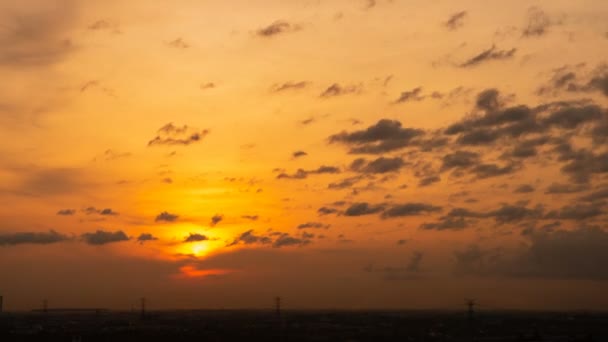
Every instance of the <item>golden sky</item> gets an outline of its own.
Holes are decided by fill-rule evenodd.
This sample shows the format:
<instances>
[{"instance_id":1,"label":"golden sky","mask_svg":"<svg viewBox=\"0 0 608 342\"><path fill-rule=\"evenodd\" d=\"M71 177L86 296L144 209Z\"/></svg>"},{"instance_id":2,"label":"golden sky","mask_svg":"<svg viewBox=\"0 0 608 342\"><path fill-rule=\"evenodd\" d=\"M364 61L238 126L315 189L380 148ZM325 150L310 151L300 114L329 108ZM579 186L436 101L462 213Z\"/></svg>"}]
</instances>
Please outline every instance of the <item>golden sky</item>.
<instances>
[{"instance_id":1,"label":"golden sky","mask_svg":"<svg viewBox=\"0 0 608 342\"><path fill-rule=\"evenodd\" d=\"M279 294L291 308L461 308L464 298L475 298L487 308L561 309L606 309L608 271L608 64L608 2L600 0L431 1L375 0L143 1L11 0L0 3L0 218L0 287L7 309L30 309L46 298L51 306L98 306L127 309L144 295L155 308L265 308Z\"/></svg>"}]
</instances>

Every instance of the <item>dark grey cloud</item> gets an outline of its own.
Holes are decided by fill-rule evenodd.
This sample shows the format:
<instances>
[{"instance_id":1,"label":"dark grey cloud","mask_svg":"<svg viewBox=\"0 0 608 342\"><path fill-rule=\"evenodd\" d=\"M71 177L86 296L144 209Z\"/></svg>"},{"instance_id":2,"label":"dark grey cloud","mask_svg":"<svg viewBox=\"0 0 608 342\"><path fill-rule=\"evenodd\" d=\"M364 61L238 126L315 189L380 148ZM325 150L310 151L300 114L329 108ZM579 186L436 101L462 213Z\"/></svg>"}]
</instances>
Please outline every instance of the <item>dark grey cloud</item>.
<instances>
[{"instance_id":1,"label":"dark grey cloud","mask_svg":"<svg viewBox=\"0 0 608 342\"><path fill-rule=\"evenodd\" d=\"M486 62L494 60L503 60L512 59L517 51L517 49L513 48L509 50L498 50L494 44L492 47L472 57L466 61L461 64L460 67L465 68L477 66Z\"/></svg>"},{"instance_id":2,"label":"dark grey cloud","mask_svg":"<svg viewBox=\"0 0 608 342\"><path fill-rule=\"evenodd\" d=\"M360 85L342 85L335 83L331 85L320 94L320 98L328 98L346 95L349 94L353 94L360 93L362 89Z\"/></svg>"},{"instance_id":3,"label":"dark grey cloud","mask_svg":"<svg viewBox=\"0 0 608 342\"><path fill-rule=\"evenodd\" d=\"M271 88L271 92L275 93L279 93L287 91L296 90L300 90L305 88L309 86L311 82L304 81L300 81L298 82L287 82L280 84L274 84Z\"/></svg>"},{"instance_id":4,"label":"dark grey cloud","mask_svg":"<svg viewBox=\"0 0 608 342\"><path fill-rule=\"evenodd\" d=\"M350 206L345 210L344 215L347 216L361 216L379 213L384 210L384 205L373 205L366 202L361 202L359 203L355 203Z\"/></svg>"},{"instance_id":5,"label":"dark grey cloud","mask_svg":"<svg viewBox=\"0 0 608 342\"><path fill-rule=\"evenodd\" d=\"M339 213L339 210L334 208L326 207L322 207L318 209L317 212L320 215L326 215L335 214Z\"/></svg>"},{"instance_id":6,"label":"dark grey cloud","mask_svg":"<svg viewBox=\"0 0 608 342\"><path fill-rule=\"evenodd\" d=\"M582 197L581 196L581 200L591 202L599 201L603 200L608 199L608 185L605 185L594 191L589 194Z\"/></svg>"},{"instance_id":7,"label":"dark grey cloud","mask_svg":"<svg viewBox=\"0 0 608 342\"><path fill-rule=\"evenodd\" d=\"M307 222L297 226L298 229L326 229L330 228L330 225L325 224L318 222Z\"/></svg>"},{"instance_id":8,"label":"dark grey cloud","mask_svg":"<svg viewBox=\"0 0 608 342\"><path fill-rule=\"evenodd\" d=\"M486 112L492 112L501 108L504 105L500 99L500 93L496 88L491 88L481 91L477 96L475 103L476 108L482 110Z\"/></svg>"},{"instance_id":9,"label":"dark grey cloud","mask_svg":"<svg viewBox=\"0 0 608 342\"><path fill-rule=\"evenodd\" d=\"M430 230L461 230L470 227L470 221L466 220L462 217L457 217L443 216L438 222L430 223L423 223L420 227L421 229Z\"/></svg>"},{"instance_id":10,"label":"dark grey cloud","mask_svg":"<svg viewBox=\"0 0 608 342\"><path fill-rule=\"evenodd\" d=\"M210 238L205 235L197 233L190 233L188 237L185 238L183 242L186 243L200 242L204 241L208 241L209 239Z\"/></svg>"},{"instance_id":11,"label":"dark grey cloud","mask_svg":"<svg viewBox=\"0 0 608 342\"><path fill-rule=\"evenodd\" d=\"M352 132L342 132L329 137L329 143L340 143L349 146L351 153L378 154L397 150L405 147L414 145L414 139L425 134L424 130L411 128L402 128L401 122L394 120L383 119L366 129Z\"/></svg>"},{"instance_id":12,"label":"dark grey cloud","mask_svg":"<svg viewBox=\"0 0 608 342\"><path fill-rule=\"evenodd\" d=\"M608 173L608 152L598 154L587 150L579 150L576 154L567 164L562 167L562 172L568 174L574 182L581 183L588 183L593 175L598 174L604 174Z\"/></svg>"},{"instance_id":13,"label":"dark grey cloud","mask_svg":"<svg viewBox=\"0 0 608 342\"><path fill-rule=\"evenodd\" d=\"M478 164L480 160L480 156L478 153L467 151L462 151L460 150L443 156L441 170L443 171L448 170L454 168L467 168Z\"/></svg>"},{"instance_id":14,"label":"dark grey cloud","mask_svg":"<svg viewBox=\"0 0 608 342\"><path fill-rule=\"evenodd\" d=\"M27 232L5 233L0 233L0 246L13 246L25 244L32 244L45 245L57 243L67 241L72 239L69 236L59 233L53 230L46 232Z\"/></svg>"},{"instance_id":15,"label":"dark grey cloud","mask_svg":"<svg viewBox=\"0 0 608 342\"><path fill-rule=\"evenodd\" d=\"M441 222L449 222L455 224L455 228L464 228L468 226L468 223L463 221L465 219L473 219L492 218L499 224L506 224L515 223L526 220L533 220L542 218L543 214L543 209L541 205L534 208L528 208L524 205L520 204L504 204L497 209L485 212L480 212L474 211L464 208L456 208L451 210L448 214L441 218ZM424 228L430 229L432 228L437 229L441 226L429 226Z\"/></svg>"},{"instance_id":16,"label":"dark grey cloud","mask_svg":"<svg viewBox=\"0 0 608 342\"><path fill-rule=\"evenodd\" d=\"M502 165L493 164L487 163L489 164L480 164L472 168L471 171L477 178L482 179L501 176L514 173L519 170L519 165L513 163L506 165L500 166Z\"/></svg>"},{"instance_id":17,"label":"dark grey cloud","mask_svg":"<svg viewBox=\"0 0 608 342\"><path fill-rule=\"evenodd\" d=\"M588 185L574 184L553 183L545 189L545 194L567 194L576 193L584 191L588 189Z\"/></svg>"},{"instance_id":18,"label":"dark grey cloud","mask_svg":"<svg viewBox=\"0 0 608 342\"><path fill-rule=\"evenodd\" d=\"M121 242L130 240L130 238L122 231L109 232L111 231L96 230L98 231L91 233L85 233L81 235L82 240L86 243L90 245L105 245L107 244Z\"/></svg>"},{"instance_id":19,"label":"dark grey cloud","mask_svg":"<svg viewBox=\"0 0 608 342\"><path fill-rule=\"evenodd\" d=\"M278 20L267 26L259 29L256 32L257 35L261 37L268 38L274 37L286 33L295 32L300 30L303 28L299 25L290 23L282 20Z\"/></svg>"},{"instance_id":20,"label":"dark grey cloud","mask_svg":"<svg viewBox=\"0 0 608 342\"><path fill-rule=\"evenodd\" d=\"M529 184L523 184L519 186L514 190L514 193L524 194L527 193L531 193L535 191L535 187Z\"/></svg>"},{"instance_id":21,"label":"dark grey cloud","mask_svg":"<svg viewBox=\"0 0 608 342\"><path fill-rule=\"evenodd\" d=\"M422 95L422 87L416 87L416 88L406 91L402 92L399 97L393 102L396 104L404 103L409 102L415 102L424 100L427 97Z\"/></svg>"},{"instance_id":22,"label":"dark grey cloud","mask_svg":"<svg viewBox=\"0 0 608 342\"><path fill-rule=\"evenodd\" d=\"M174 222L178 220L179 216L175 214L171 214L171 213L165 211L156 216L155 221L156 222Z\"/></svg>"},{"instance_id":23,"label":"dark grey cloud","mask_svg":"<svg viewBox=\"0 0 608 342\"><path fill-rule=\"evenodd\" d=\"M489 212L484 215L486 217L493 217L498 224L504 224L518 222L529 219L536 219L542 217L543 210L541 206L534 208L528 208L522 205L513 205L505 204L498 209Z\"/></svg>"},{"instance_id":24,"label":"dark grey cloud","mask_svg":"<svg viewBox=\"0 0 608 342\"><path fill-rule=\"evenodd\" d=\"M362 177L358 176L354 177L350 177L336 182L331 183L328 185L328 189L337 190L347 189L352 187L362 180Z\"/></svg>"},{"instance_id":25,"label":"dark grey cloud","mask_svg":"<svg viewBox=\"0 0 608 342\"><path fill-rule=\"evenodd\" d=\"M63 210L59 210L56 214L62 216L71 216L75 214L76 212L76 210L74 209L61 209Z\"/></svg>"},{"instance_id":26,"label":"dark grey cloud","mask_svg":"<svg viewBox=\"0 0 608 342\"><path fill-rule=\"evenodd\" d=\"M522 32L522 37L536 37L545 35L547 33L547 29L553 24L551 18L541 9L537 7L532 7L528 9L527 17L527 21L525 26Z\"/></svg>"},{"instance_id":27,"label":"dark grey cloud","mask_svg":"<svg viewBox=\"0 0 608 342\"><path fill-rule=\"evenodd\" d=\"M293 152L292 155L293 158L298 158L303 157L308 155L309 154L303 151L295 151L297 152Z\"/></svg>"},{"instance_id":28,"label":"dark grey cloud","mask_svg":"<svg viewBox=\"0 0 608 342\"><path fill-rule=\"evenodd\" d=\"M311 240L304 237L301 238L292 236L287 233L283 233L277 237L272 245L274 248L289 247L299 246L298 247L307 245L311 243Z\"/></svg>"},{"instance_id":29,"label":"dark grey cloud","mask_svg":"<svg viewBox=\"0 0 608 342\"><path fill-rule=\"evenodd\" d=\"M418 184L419 187L424 187L429 186L433 184L437 183L441 181L441 177L437 175L433 175L429 176L421 178Z\"/></svg>"},{"instance_id":30,"label":"dark grey cloud","mask_svg":"<svg viewBox=\"0 0 608 342\"><path fill-rule=\"evenodd\" d=\"M565 206L558 210L548 212L545 217L547 219L572 220L580 221L597 217L601 215L605 214L604 206L603 203L593 203L589 204L579 204L569 205Z\"/></svg>"},{"instance_id":31,"label":"dark grey cloud","mask_svg":"<svg viewBox=\"0 0 608 342\"><path fill-rule=\"evenodd\" d=\"M181 145L185 146L199 142L209 134L209 130L196 130L186 125L182 126L176 126L172 123L168 123L159 129L157 136L148 142L148 146L169 145L167 146L176 145Z\"/></svg>"},{"instance_id":32,"label":"dark grey cloud","mask_svg":"<svg viewBox=\"0 0 608 342\"><path fill-rule=\"evenodd\" d=\"M362 173L375 174L380 174L394 172L399 171L405 164L402 158L398 157L390 158L380 157L376 159L368 162L364 159L360 158L356 160L351 163L350 169L354 171Z\"/></svg>"},{"instance_id":33,"label":"dark grey cloud","mask_svg":"<svg viewBox=\"0 0 608 342\"><path fill-rule=\"evenodd\" d=\"M460 11L451 15L449 19L444 23L444 25L448 30L452 31L456 30L460 28L464 25L465 18L467 17L467 11Z\"/></svg>"},{"instance_id":34,"label":"dark grey cloud","mask_svg":"<svg viewBox=\"0 0 608 342\"><path fill-rule=\"evenodd\" d=\"M299 169L293 174L288 174L284 172L280 173L276 178L279 179L306 179L309 175L330 174L337 174L341 172L338 167L328 166L323 165L318 168L313 170L309 170Z\"/></svg>"},{"instance_id":35,"label":"dark grey cloud","mask_svg":"<svg viewBox=\"0 0 608 342\"><path fill-rule=\"evenodd\" d=\"M424 203L407 203L403 204L394 205L386 209L382 214L382 218L389 218L409 216L414 216L438 212L442 210L442 208L438 206L433 205Z\"/></svg>"},{"instance_id":36,"label":"dark grey cloud","mask_svg":"<svg viewBox=\"0 0 608 342\"><path fill-rule=\"evenodd\" d=\"M112 209L110 208L99 209L95 207L89 207L82 209L82 212L88 215L92 215L111 216L118 216L119 214Z\"/></svg>"},{"instance_id":37,"label":"dark grey cloud","mask_svg":"<svg viewBox=\"0 0 608 342\"><path fill-rule=\"evenodd\" d=\"M138 236L137 240L140 244L144 244L146 242L152 241L156 241L159 239L153 235L149 233L143 233Z\"/></svg>"},{"instance_id":38,"label":"dark grey cloud","mask_svg":"<svg viewBox=\"0 0 608 342\"><path fill-rule=\"evenodd\" d=\"M241 218L253 221L257 221L259 218L259 216L257 215L245 215L241 216Z\"/></svg>"},{"instance_id":39,"label":"dark grey cloud","mask_svg":"<svg viewBox=\"0 0 608 342\"><path fill-rule=\"evenodd\" d=\"M215 214L211 219L210 225L213 226L215 226L224 219L223 215Z\"/></svg>"},{"instance_id":40,"label":"dark grey cloud","mask_svg":"<svg viewBox=\"0 0 608 342\"><path fill-rule=\"evenodd\" d=\"M249 230L242 233L237 237L236 237L232 243L227 246L232 246L240 244L250 245L253 244L268 244L272 243L272 239L268 236L258 235L255 234L254 230Z\"/></svg>"}]
</instances>

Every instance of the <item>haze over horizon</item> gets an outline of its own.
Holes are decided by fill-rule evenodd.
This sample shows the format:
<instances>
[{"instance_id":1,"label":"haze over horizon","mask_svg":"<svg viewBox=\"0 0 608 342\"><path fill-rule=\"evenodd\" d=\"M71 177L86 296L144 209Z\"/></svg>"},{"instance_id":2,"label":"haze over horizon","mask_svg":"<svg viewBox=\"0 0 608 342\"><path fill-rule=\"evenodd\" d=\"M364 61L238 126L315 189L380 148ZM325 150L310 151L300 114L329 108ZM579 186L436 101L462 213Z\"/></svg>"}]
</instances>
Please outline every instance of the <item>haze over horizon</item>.
<instances>
[{"instance_id":1,"label":"haze over horizon","mask_svg":"<svg viewBox=\"0 0 608 342\"><path fill-rule=\"evenodd\" d=\"M151 309L226 308L269 308L275 295L283 296L285 308L402 309L460 309L464 298L473 298L489 309L608 310L608 61L608 1L595 0L432 1L376 0L143 1L9 0L0 3L0 181L0 290L6 310L35 309L46 297L51 307L98 307L126 310L146 296Z\"/></svg>"}]
</instances>

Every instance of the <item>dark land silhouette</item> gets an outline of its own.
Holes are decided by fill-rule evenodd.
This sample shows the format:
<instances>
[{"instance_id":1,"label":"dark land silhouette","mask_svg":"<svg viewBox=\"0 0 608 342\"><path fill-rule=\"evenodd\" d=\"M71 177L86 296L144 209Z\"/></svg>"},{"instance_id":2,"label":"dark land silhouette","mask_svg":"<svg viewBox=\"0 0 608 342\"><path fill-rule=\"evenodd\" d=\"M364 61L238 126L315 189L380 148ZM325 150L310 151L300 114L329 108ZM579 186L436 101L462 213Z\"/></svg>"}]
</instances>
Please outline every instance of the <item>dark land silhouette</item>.
<instances>
[{"instance_id":1,"label":"dark land silhouette","mask_svg":"<svg viewBox=\"0 0 608 342\"><path fill-rule=\"evenodd\" d=\"M608 341L608 314L595 312L547 312L481 311L472 313L463 307L463 311L395 311L275 310L207 310L143 311L139 309L127 312L113 311L101 309L40 309L28 312L3 312L0 317L0 341L227 341Z\"/></svg>"}]
</instances>

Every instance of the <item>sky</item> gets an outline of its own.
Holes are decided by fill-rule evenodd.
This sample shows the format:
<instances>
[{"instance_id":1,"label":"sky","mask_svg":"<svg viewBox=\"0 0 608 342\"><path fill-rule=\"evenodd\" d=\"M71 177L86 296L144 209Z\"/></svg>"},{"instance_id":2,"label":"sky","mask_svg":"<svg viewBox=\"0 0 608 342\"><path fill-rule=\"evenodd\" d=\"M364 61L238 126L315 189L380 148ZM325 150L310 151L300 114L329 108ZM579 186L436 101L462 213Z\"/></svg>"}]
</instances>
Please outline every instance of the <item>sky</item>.
<instances>
[{"instance_id":1,"label":"sky","mask_svg":"<svg viewBox=\"0 0 608 342\"><path fill-rule=\"evenodd\" d=\"M608 2L601 0L516 0L510 1L430 0L204 0L146 1L9 0L0 2L0 218L0 292L7 310L37 309L46 298L50 307L99 307L128 310L145 296L151 309L228 308L270 308L279 295L287 309L464 309L465 298L475 298L483 309L608 310L608 74Z\"/></svg>"}]
</instances>

